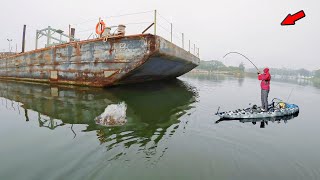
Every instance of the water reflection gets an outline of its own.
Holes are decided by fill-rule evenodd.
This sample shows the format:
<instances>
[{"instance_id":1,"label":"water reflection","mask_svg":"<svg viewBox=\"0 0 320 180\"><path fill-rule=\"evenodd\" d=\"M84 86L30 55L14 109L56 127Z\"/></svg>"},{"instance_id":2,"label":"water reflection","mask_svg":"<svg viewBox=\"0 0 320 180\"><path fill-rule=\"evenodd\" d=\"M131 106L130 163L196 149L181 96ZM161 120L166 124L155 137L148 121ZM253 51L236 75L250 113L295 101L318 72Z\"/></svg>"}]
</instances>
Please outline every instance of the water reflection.
<instances>
[{"instance_id":1,"label":"water reflection","mask_svg":"<svg viewBox=\"0 0 320 180\"><path fill-rule=\"evenodd\" d=\"M187 77L200 80L210 80L216 82L222 82L226 80L231 77L233 76L231 76L220 74L209 74L193 73L187 73L189 74L185 74L184 77Z\"/></svg>"},{"instance_id":2,"label":"water reflection","mask_svg":"<svg viewBox=\"0 0 320 180\"><path fill-rule=\"evenodd\" d=\"M260 128L267 128L265 127L269 125L269 121L271 123L276 123L278 124L283 123L287 124L289 120L291 120L295 118L296 117L298 117L299 113L294 114L289 116L277 117L264 118L250 119L236 119L234 120L220 119L216 121L216 124L223 122L230 121L239 121L241 123L252 123L254 125L260 125Z\"/></svg>"},{"instance_id":3,"label":"water reflection","mask_svg":"<svg viewBox=\"0 0 320 180\"><path fill-rule=\"evenodd\" d=\"M245 78L243 77L239 77L238 79L238 83L240 87L242 86Z\"/></svg>"},{"instance_id":4,"label":"water reflection","mask_svg":"<svg viewBox=\"0 0 320 180\"><path fill-rule=\"evenodd\" d=\"M317 88L320 89L320 82L319 81L315 81L311 83L313 84L312 85Z\"/></svg>"},{"instance_id":5,"label":"water reflection","mask_svg":"<svg viewBox=\"0 0 320 180\"><path fill-rule=\"evenodd\" d=\"M160 82L141 84L138 86L133 85L117 87L106 89L84 88L64 86L57 86L53 87L48 85L4 81L0 82L0 97L6 98L1 101L6 101L5 106L9 107L11 102L15 112L21 106L23 109L26 121L35 121L28 116L30 110L38 112L38 119L39 127L54 130L59 127L71 124L71 129L75 138L77 134L72 128L74 124L83 124L87 125L83 132L96 131L97 137L100 143L106 146L108 150L122 146L127 149L134 145L139 147L139 151L143 151L148 157L156 153L157 145L164 137L169 138L186 122L181 122L181 117L187 113L191 108L197 97L197 92L195 88L179 80L173 80L168 82ZM111 128L98 125L95 123L94 118L101 114L108 105L117 103L124 102L127 104L127 116L128 122L125 126ZM126 153L121 152L113 158L118 158Z\"/></svg>"}]
</instances>

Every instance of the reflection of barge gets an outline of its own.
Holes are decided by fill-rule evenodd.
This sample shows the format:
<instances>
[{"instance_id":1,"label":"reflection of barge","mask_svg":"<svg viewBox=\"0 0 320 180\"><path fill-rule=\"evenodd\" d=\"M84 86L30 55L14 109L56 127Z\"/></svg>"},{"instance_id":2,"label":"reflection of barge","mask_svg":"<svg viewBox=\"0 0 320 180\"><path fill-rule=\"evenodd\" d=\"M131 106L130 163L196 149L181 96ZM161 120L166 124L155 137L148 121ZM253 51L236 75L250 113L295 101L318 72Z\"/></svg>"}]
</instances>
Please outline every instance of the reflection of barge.
<instances>
[{"instance_id":1,"label":"reflection of barge","mask_svg":"<svg viewBox=\"0 0 320 180\"><path fill-rule=\"evenodd\" d=\"M42 128L47 128L51 130L56 130L63 127L73 132L75 139L79 132L79 126L85 132L95 132L100 143L104 143L109 150L121 148L119 155L114 156L118 158L123 155L125 155L123 147L127 149L139 147L144 148L143 152L149 157L157 151L161 152L167 150L157 146L160 142L184 127L186 123L182 120L181 116L186 115L189 110L193 108L192 104L196 101L197 93L195 88L178 80L174 80L165 82L161 81L149 83L145 83L141 86L129 85L113 87L108 89L80 87L75 88L68 86L52 86L40 84L9 81L0 81L0 101L0 108L6 107L8 111L15 111L21 115L24 114L26 120L37 124ZM111 128L95 124L94 118L102 113L107 105L124 102L128 105L127 114L128 123L124 126ZM78 128L73 128L74 124Z\"/></svg>"},{"instance_id":2,"label":"reflection of barge","mask_svg":"<svg viewBox=\"0 0 320 180\"><path fill-rule=\"evenodd\" d=\"M194 68L200 63L199 58L159 36L148 34L140 34L142 35L122 36L115 36L82 41L75 41L32 51L18 54L0 59L0 78L64 84L69 84L102 87L121 84L141 82L155 80L175 78L188 72Z\"/></svg>"},{"instance_id":3,"label":"reflection of barge","mask_svg":"<svg viewBox=\"0 0 320 180\"><path fill-rule=\"evenodd\" d=\"M41 116L46 116L52 119L60 120L65 124L85 124L89 125L88 130L97 129L101 126L95 125L94 118L101 114L108 105L123 102L127 104L128 108L127 113L128 123L135 122L141 122L144 124L149 124L149 128L153 126L161 127L176 122L181 115L186 111L191 108L191 104L194 103L197 95L193 87L191 87L178 80L164 82L146 83L141 86L128 85L124 86L110 88L107 90L96 88L75 88L67 86L60 86L52 87L40 84L16 82L12 81L4 81L0 82L0 96L13 101L23 103L22 107L27 110L32 110L41 114Z\"/></svg>"}]
</instances>

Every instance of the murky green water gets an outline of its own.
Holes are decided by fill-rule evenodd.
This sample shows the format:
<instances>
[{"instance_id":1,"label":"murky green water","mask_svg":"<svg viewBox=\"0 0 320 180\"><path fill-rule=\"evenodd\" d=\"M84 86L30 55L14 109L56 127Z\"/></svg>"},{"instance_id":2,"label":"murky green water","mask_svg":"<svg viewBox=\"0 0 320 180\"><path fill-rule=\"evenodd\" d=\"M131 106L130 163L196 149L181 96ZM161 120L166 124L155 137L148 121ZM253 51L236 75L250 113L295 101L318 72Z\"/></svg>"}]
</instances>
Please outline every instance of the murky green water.
<instances>
[{"instance_id":1,"label":"murky green water","mask_svg":"<svg viewBox=\"0 0 320 180\"><path fill-rule=\"evenodd\" d=\"M131 179L236 179L291 179L320 179L320 141L318 140L320 123L318 117L320 97L320 89L306 84L301 85L284 82L273 82L270 96L286 99L293 88L290 102L298 104L300 108L300 115L293 119L270 122L262 129L260 123L229 121L215 122L219 119L214 114L219 106L224 110L248 107L250 103L259 103L260 97L259 83L256 79L201 75L203 76L184 76L178 80L165 83L161 82L119 87L104 90L100 89L62 87L52 87L45 85L0 81L0 179ZM125 101L128 107L127 112L128 123L121 127L104 127L95 124L94 118L102 113L107 105Z\"/></svg>"}]
</instances>

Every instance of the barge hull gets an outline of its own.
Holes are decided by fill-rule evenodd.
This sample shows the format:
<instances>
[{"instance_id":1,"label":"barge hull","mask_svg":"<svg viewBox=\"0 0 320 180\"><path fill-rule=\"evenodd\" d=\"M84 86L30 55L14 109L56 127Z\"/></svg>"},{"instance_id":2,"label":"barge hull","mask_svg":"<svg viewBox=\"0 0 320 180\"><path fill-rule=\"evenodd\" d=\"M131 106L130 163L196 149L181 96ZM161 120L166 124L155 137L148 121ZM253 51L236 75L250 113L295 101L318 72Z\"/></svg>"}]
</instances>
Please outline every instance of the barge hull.
<instances>
[{"instance_id":1,"label":"barge hull","mask_svg":"<svg viewBox=\"0 0 320 180\"><path fill-rule=\"evenodd\" d=\"M140 35L116 37L105 39L104 38L70 43L41 49L19 54L1 59L0 60L0 78L28 81L44 82L56 84L66 84L90 86L103 87L121 84L133 83L177 77L188 72L198 65L201 60L197 57L159 36L148 34L146 35Z\"/></svg>"}]
</instances>

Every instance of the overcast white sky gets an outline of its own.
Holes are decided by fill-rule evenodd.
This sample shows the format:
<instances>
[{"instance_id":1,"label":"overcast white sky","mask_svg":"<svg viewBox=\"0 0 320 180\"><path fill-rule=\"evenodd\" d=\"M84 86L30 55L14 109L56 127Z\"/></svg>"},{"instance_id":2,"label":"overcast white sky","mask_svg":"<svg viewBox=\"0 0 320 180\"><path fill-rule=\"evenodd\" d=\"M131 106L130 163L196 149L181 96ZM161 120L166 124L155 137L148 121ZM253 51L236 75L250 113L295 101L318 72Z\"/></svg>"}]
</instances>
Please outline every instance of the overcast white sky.
<instances>
[{"instance_id":1,"label":"overcast white sky","mask_svg":"<svg viewBox=\"0 0 320 180\"><path fill-rule=\"evenodd\" d=\"M174 23L175 42L181 46L180 33L184 32L187 39L190 39L200 47L201 60L223 60L226 64L244 61L247 68L253 67L239 56L233 55L225 59L221 59L228 51L237 51L245 54L259 66L297 68L306 68L311 70L320 69L320 0L208 0L187 1L183 0L124 0L120 1L100 0L68 0L30 0L26 1L20 0L5 0L1 2L0 13L1 20L0 37L0 51L8 50L8 38L12 39L13 51L17 43L19 52L21 48L22 25L27 23L27 50L34 49L35 39L35 30L44 28L49 25L67 31L68 24L73 24L79 37L86 38L93 32L98 18L127 13L150 11L157 9L161 15ZM145 24L131 25L128 31L139 33L152 21L152 12L141 15L106 19L108 24L147 22ZM283 27L279 25L289 13L295 13L303 9L307 17L297 22L295 26ZM163 18L161 22L164 28L171 29ZM159 33L167 38L169 37L160 26Z\"/></svg>"}]
</instances>

